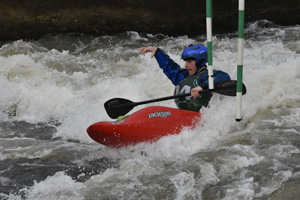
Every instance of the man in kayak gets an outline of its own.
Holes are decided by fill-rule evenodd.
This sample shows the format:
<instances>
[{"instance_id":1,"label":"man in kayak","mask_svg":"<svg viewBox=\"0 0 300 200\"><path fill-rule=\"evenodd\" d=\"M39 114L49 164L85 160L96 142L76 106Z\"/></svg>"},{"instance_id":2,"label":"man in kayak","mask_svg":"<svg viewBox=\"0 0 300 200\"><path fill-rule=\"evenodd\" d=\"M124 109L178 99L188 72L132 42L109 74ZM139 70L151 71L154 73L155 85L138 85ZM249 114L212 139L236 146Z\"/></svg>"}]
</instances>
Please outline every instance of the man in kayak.
<instances>
[{"instance_id":1,"label":"man in kayak","mask_svg":"<svg viewBox=\"0 0 300 200\"><path fill-rule=\"evenodd\" d=\"M162 49L155 47L144 47L140 48L140 52L144 54L148 52L152 53L151 58L155 57L161 69L163 69L164 74L170 79L175 86L174 94L191 93L194 98L186 97L175 99L175 102L178 108L181 109L195 111L199 111L204 105L204 107L208 106L212 93L207 93L199 95L199 91L201 91L208 88L208 72L206 64L207 62L207 48L202 45L191 45L183 51L181 58L185 61L185 68L180 68L180 66L171 59ZM231 80L229 75L223 71L217 70L213 70L214 84L218 82Z\"/></svg>"}]
</instances>

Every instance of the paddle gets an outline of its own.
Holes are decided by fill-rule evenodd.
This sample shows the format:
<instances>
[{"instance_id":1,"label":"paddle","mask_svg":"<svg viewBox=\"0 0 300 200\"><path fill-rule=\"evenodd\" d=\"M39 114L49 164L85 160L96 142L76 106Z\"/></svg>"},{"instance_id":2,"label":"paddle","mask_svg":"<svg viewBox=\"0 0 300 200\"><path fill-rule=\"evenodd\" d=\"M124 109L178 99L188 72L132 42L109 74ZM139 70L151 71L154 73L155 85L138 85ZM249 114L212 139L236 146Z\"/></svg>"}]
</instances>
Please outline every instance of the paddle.
<instances>
[{"instance_id":1,"label":"paddle","mask_svg":"<svg viewBox=\"0 0 300 200\"><path fill-rule=\"evenodd\" d=\"M133 102L129 100L121 98L115 98L111 99L106 102L105 102L104 106L108 115L113 119L115 119L130 112L135 106L156 102L168 100L182 97L191 96L191 93L184 93L186 94L182 94L171 96L155 99L145 101L137 102ZM211 92L215 92L223 95L230 96L236 96L236 81L223 81L225 82L220 82L214 85L214 89L208 89L200 91L199 94L201 94ZM246 94L246 88L244 84L243 83L242 91L242 95Z\"/></svg>"}]
</instances>

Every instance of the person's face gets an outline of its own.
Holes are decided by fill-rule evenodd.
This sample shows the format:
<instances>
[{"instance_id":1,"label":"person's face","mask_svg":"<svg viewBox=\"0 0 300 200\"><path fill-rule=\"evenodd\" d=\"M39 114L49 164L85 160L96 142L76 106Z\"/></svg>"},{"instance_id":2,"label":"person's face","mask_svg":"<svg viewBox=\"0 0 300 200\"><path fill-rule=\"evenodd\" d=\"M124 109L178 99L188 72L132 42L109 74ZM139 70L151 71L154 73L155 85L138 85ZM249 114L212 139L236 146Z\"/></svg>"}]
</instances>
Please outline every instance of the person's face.
<instances>
[{"instance_id":1,"label":"person's face","mask_svg":"<svg viewBox=\"0 0 300 200\"><path fill-rule=\"evenodd\" d=\"M189 74L190 75L194 75L196 72L197 71L196 62L195 60L186 60L185 63L185 67Z\"/></svg>"}]
</instances>

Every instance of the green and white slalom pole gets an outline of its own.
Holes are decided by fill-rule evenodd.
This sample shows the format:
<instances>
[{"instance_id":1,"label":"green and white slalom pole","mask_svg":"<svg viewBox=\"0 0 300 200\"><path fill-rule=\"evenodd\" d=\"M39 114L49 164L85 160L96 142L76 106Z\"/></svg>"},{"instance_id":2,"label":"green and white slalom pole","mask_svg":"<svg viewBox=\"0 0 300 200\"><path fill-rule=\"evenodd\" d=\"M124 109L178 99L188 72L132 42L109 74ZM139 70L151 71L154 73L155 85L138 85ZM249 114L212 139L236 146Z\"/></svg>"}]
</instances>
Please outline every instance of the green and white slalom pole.
<instances>
[{"instance_id":1,"label":"green and white slalom pole","mask_svg":"<svg viewBox=\"0 0 300 200\"><path fill-rule=\"evenodd\" d=\"M238 21L238 50L237 69L237 85L236 92L237 90L236 97L237 102L236 107L236 121L241 121L242 117L242 89L243 69L243 53L244 33L244 16L245 0L239 0L239 4Z\"/></svg>"},{"instance_id":2,"label":"green and white slalom pole","mask_svg":"<svg viewBox=\"0 0 300 200\"><path fill-rule=\"evenodd\" d=\"M212 64L213 63L212 60L212 4L211 0L206 0L206 22L207 36L207 40L208 58L208 71L209 89L214 89L213 69Z\"/></svg>"}]
</instances>

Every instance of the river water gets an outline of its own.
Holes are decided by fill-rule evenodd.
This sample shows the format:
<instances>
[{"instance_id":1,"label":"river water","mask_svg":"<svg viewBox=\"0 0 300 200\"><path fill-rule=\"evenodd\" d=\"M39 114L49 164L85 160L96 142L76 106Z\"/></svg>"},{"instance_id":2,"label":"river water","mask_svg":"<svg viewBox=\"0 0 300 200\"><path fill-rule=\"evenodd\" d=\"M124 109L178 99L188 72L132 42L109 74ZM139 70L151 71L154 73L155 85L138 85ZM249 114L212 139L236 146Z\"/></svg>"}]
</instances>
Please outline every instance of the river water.
<instances>
[{"instance_id":1,"label":"river water","mask_svg":"<svg viewBox=\"0 0 300 200\"><path fill-rule=\"evenodd\" d=\"M27 41L21 40L1 43L0 52L0 199L70 199L74 200L93 199L205 199L222 199L226 200L241 199L297 199L300 195L300 56L300 26L281 27L266 21L259 21L248 25L245 31L244 60L244 83L247 88L247 93L243 98L243 121L235 122L236 101L234 97L214 96L211 101L211 107L201 110L202 120L194 130L186 129L179 134L165 137L154 143L144 143L119 149L108 148L91 140L86 132L88 126L98 121L110 121L103 106L104 102L112 98L120 97L135 101L140 101L172 95L174 87L161 71L153 58L139 54L138 49L143 46L158 46L165 50L181 67L185 63L179 58L183 49L190 44L205 43L205 34L191 39L186 36L176 37L128 32L119 35L97 37L75 34L62 35L56 34L46 35L37 41ZM236 79L237 69L237 33L232 33L213 37L213 60L214 68L228 72L232 79ZM131 113L149 105L176 106L173 100L134 107Z\"/></svg>"}]
</instances>

